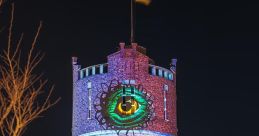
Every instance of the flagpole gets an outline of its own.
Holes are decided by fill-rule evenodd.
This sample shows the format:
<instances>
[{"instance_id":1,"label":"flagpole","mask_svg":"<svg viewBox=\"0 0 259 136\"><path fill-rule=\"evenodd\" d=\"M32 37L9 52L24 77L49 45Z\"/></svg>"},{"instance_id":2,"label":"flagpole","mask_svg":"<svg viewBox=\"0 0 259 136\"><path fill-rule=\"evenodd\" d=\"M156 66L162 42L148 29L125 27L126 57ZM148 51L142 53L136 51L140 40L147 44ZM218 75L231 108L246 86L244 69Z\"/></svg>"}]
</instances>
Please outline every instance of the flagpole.
<instances>
[{"instance_id":1,"label":"flagpole","mask_svg":"<svg viewBox=\"0 0 259 136\"><path fill-rule=\"evenodd\" d=\"M135 11L134 13L135 7L135 0L131 0L131 43L134 43L135 41Z\"/></svg>"}]
</instances>

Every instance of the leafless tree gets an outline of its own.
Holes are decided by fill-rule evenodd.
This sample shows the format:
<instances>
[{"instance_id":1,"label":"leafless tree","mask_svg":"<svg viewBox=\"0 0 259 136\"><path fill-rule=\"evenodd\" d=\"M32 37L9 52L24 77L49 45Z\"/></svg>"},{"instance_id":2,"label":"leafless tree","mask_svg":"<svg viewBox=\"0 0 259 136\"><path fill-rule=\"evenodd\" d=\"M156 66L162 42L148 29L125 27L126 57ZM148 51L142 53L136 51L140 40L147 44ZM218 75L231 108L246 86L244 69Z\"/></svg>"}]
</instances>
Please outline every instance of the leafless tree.
<instances>
[{"instance_id":1,"label":"leafless tree","mask_svg":"<svg viewBox=\"0 0 259 136\"><path fill-rule=\"evenodd\" d=\"M0 8L2 6L3 2L3 0L0 0Z\"/></svg>"},{"instance_id":2,"label":"leafless tree","mask_svg":"<svg viewBox=\"0 0 259 136\"><path fill-rule=\"evenodd\" d=\"M42 23L40 23L34 37L31 47L27 52L22 51L21 46L23 39L23 33L19 38L15 44L15 42L13 34L14 4L12 4L10 21L10 25L8 31L8 36L7 49L4 50L0 57L1 57L2 63L0 63L0 135L7 136L21 136L28 125L30 123L37 118L41 116L41 112L42 113L57 103L59 99L52 101L50 99L51 94L52 96L53 86L48 88L47 80L43 80L42 74L36 74L34 71L43 58L43 54L35 51L36 44L40 31L42 27ZM26 55L26 60L24 64L21 58L25 57ZM43 97L45 92L48 92L45 97ZM0 4L3 2L0 0Z\"/></svg>"}]
</instances>

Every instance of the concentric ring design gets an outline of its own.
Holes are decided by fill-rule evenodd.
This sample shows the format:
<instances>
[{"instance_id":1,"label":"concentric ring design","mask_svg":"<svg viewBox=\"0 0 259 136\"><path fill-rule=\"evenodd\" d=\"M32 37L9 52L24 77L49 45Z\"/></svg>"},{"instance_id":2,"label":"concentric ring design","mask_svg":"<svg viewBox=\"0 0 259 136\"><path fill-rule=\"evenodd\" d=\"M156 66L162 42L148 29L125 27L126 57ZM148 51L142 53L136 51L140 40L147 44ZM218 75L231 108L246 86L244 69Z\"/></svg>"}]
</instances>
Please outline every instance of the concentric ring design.
<instances>
[{"instance_id":1,"label":"concentric ring design","mask_svg":"<svg viewBox=\"0 0 259 136\"><path fill-rule=\"evenodd\" d=\"M136 85L127 84L125 85L120 83L119 81L114 80L109 84L102 84L102 89L97 97L95 102L94 107L96 111L95 118L104 129L111 129L116 130L117 134L120 134L120 132L127 130L126 133L127 136L128 130L139 130L144 128L151 124L153 119L155 115L153 103L154 97L144 89L141 85L136 86Z\"/></svg>"}]
</instances>

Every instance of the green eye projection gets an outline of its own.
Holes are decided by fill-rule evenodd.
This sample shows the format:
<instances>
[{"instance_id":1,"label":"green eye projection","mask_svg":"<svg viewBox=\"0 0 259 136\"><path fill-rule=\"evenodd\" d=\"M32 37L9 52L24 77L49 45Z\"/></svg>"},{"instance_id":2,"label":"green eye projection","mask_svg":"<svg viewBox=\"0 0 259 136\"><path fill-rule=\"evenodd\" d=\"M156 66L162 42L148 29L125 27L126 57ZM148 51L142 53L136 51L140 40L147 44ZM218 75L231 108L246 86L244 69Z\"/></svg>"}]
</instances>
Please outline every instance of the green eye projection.
<instances>
[{"instance_id":1,"label":"green eye projection","mask_svg":"<svg viewBox=\"0 0 259 136\"><path fill-rule=\"evenodd\" d=\"M143 89L141 85L136 86L128 84L124 85L118 82L112 81L109 85L103 84L101 89L103 89L96 99L94 106L96 111L95 117L98 121L101 126L105 129L111 129L115 130L119 134L121 130L126 130L126 134L130 130L142 129L146 127L151 123L154 118L153 96L148 93Z\"/></svg>"},{"instance_id":2,"label":"green eye projection","mask_svg":"<svg viewBox=\"0 0 259 136\"><path fill-rule=\"evenodd\" d=\"M107 114L114 123L113 125L117 126L115 127L126 128L137 127L141 121L142 120L148 115L148 111L147 107L148 103L145 99L143 93L136 89L136 88L132 86L130 87L123 87L119 89L115 92L108 98L109 100L107 107Z\"/></svg>"}]
</instances>

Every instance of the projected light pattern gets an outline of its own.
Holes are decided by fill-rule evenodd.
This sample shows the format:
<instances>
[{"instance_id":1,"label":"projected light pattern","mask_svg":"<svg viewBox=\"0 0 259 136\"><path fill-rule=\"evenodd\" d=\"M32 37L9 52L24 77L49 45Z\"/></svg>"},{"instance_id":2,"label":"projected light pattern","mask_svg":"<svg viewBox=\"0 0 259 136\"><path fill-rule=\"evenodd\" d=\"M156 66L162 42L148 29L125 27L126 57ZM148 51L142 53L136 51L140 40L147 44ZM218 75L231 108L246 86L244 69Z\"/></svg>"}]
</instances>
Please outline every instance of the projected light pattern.
<instances>
[{"instance_id":1,"label":"projected light pattern","mask_svg":"<svg viewBox=\"0 0 259 136\"><path fill-rule=\"evenodd\" d=\"M125 129L134 127L138 127L140 122L144 119L143 118L147 117L149 113L147 108L148 104L148 103L145 99L142 92L133 87L122 87L113 94L112 95L108 100L108 101L112 103L108 104L108 114L113 122L114 122L113 126L119 127ZM134 92L134 94L132 94L132 89Z\"/></svg>"},{"instance_id":2,"label":"projected light pattern","mask_svg":"<svg viewBox=\"0 0 259 136\"><path fill-rule=\"evenodd\" d=\"M80 65L77 58L73 57L72 61L73 71L73 115L72 136L99 136L103 135L108 136L116 136L120 135L129 136L177 136L176 95L176 60L172 59L171 70L153 64L153 62L145 53L145 49L136 43L126 46L125 43L120 43L120 47L118 51L107 56L107 63L97 65L89 66L85 68Z\"/></svg>"},{"instance_id":3,"label":"projected light pattern","mask_svg":"<svg viewBox=\"0 0 259 136\"><path fill-rule=\"evenodd\" d=\"M173 135L166 133L157 132L145 130L135 130L133 134L133 131L128 132L128 135L131 136L176 136L174 135ZM100 131L97 131L85 134L79 135L82 136L118 136L117 133L112 130L104 130ZM125 129L124 131L121 132L126 133Z\"/></svg>"},{"instance_id":4,"label":"projected light pattern","mask_svg":"<svg viewBox=\"0 0 259 136\"><path fill-rule=\"evenodd\" d=\"M95 118L104 129L111 129L116 130L119 135L121 130L131 130L142 129L148 126L148 124L151 124L155 114L153 104L153 97L143 89L141 85L137 86L132 85L128 84L127 85L123 85L117 81L115 86L113 80L108 86L108 90L104 90L100 93L96 99L95 106L96 114ZM128 131L125 132L128 133Z\"/></svg>"}]
</instances>

